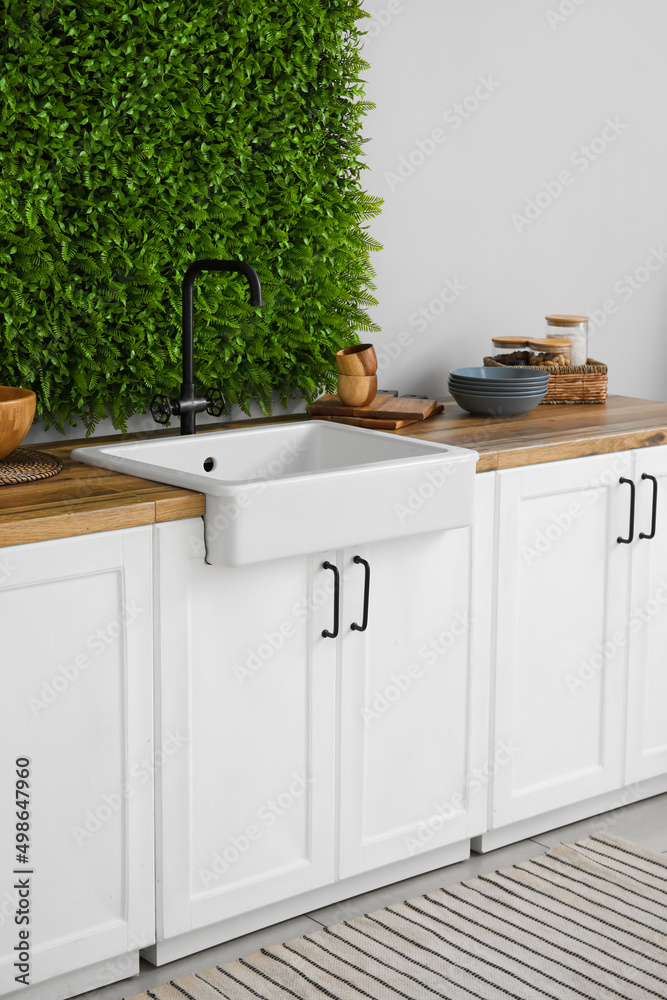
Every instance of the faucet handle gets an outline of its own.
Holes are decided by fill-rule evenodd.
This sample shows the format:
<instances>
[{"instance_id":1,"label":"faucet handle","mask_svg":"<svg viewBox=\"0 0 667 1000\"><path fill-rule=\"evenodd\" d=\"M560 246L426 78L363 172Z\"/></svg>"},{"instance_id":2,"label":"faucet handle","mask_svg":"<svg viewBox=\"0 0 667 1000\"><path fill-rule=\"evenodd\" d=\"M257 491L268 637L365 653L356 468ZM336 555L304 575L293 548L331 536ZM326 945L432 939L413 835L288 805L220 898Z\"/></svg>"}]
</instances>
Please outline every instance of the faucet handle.
<instances>
[{"instance_id":1,"label":"faucet handle","mask_svg":"<svg viewBox=\"0 0 667 1000\"><path fill-rule=\"evenodd\" d=\"M218 388L206 389L206 400L208 404L206 411L209 415L216 417L228 414L227 406L222 391Z\"/></svg>"},{"instance_id":2,"label":"faucet handle","mask_svg":"<svg viewBox=\"0 0 667 1000\"><path fill-rule=\"evenodd\" d=\"M169 424L172 415L177 412L173 405L171 400L165 395L158 395L153 398L150 407L150 411L153 418L156 423L163 425Z\"/></svg>"}]
</instances>

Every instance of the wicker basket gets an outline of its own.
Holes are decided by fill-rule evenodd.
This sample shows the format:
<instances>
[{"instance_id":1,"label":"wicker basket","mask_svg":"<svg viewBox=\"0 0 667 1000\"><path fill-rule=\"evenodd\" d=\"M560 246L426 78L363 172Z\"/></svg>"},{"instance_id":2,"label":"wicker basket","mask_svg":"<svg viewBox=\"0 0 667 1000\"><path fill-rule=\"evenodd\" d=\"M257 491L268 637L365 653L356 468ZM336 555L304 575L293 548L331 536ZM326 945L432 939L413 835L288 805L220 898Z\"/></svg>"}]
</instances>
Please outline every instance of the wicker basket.
<instances>
[{"instance_id":1,"label":"wicker basket","mask_svg":"<svg viewBox=\"0 0 667 1000\"><path fill-rule=\"evenodd\" d=\"M589 358L587 365L547 367L534 366L536 371L548 371L550 375L548 391L541 404L605 403L607 396L607 366ZM510 367L501 364L490 357L484 357L484 367Z\"/></svg>"}]
</instances>

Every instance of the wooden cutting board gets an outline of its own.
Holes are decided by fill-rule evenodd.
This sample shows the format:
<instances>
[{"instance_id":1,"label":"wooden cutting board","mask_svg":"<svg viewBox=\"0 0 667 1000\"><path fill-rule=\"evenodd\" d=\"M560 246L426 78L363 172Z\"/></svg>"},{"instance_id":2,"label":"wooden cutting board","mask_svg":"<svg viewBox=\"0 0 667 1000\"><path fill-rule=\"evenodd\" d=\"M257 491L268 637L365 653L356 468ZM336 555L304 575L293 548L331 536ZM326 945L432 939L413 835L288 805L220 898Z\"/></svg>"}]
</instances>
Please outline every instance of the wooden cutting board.
<instances>
[{"instance_id":1,"label":"wooden cutting board","mask_svg":"<svg viewBox=\"0 0 667 1000\"><path fill-rule=\"evenodd\" d=\"M418 399L382 394L378 394L371 404L362 407L348 406L342 403L337 395L326 394L307 407L307 412L313 416L352 417L370 420L412 421L422 420L435 413L441 412L444 407L435 400Z\"/></svg>"},{"instance_id":2,"label":"wooden cutting board","mask_svg":"<svg viewBox=\"0 0 667 1000\"><path fill-rule=\"evenodd\" d=\"M419 422L413 419L369 418L338 416L311 414L312 419L325 420L378 430L394 430Z\"/></svg>"}]
</instances>

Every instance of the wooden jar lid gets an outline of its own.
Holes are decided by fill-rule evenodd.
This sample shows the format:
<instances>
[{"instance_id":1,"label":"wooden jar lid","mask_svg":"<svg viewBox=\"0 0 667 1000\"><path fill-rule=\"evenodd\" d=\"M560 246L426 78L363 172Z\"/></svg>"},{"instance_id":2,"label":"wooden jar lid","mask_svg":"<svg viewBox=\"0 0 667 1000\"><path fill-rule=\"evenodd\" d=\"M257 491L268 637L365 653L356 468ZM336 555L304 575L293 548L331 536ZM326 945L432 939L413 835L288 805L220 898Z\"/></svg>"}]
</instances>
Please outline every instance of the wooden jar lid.
<instances>
[{"instance_id":1,"label":"wooden jar lid","mask_svg":"<svg viewBox=\"0 0 667 1000\"><path fill-rule=\"evenodd\" d=\"M572 346L572 340L567 338L543 338L539 339L532 339L528 342L528 346L544 351L553 350L558 351Z\"/></svg>"},{"instance_id":2,"label":"wooden jar lid","mask_svg":"<svg viewBox=\"0 0 667 1000\"><path fill-rule=\"evenodd\" d=\"M550 325L566 327L578 325L581 323L587 323L589 318L587 316L573 315L547 315L545 318Z\"/></svg>"},{"instance_id":3,"label":"wooden jar lid","mask_svg":"<svg viewBox=\"0 0 667 1000\"><path fill-rule=\"evenodd\" d=\"M548 350L559 351L572 346L572 340L565 338L547 338L529 339L518 337L498 337L492 339L492 343L496 346L502 348L523 348L534 349L542 351Z\"/></svg>"},{"instance_id":4,"label":"wooden jar lid","mask_svg":"<svg viewBox=\"0 0 667 1000\"><path fill-rule=\"evenodd\" d=\"M492 342L495 346L503 348L506 347L516 348L527 347L528 343L525 337L511 336L504 337L498 337L492 338Z\"/></svg>"}]
</instances>

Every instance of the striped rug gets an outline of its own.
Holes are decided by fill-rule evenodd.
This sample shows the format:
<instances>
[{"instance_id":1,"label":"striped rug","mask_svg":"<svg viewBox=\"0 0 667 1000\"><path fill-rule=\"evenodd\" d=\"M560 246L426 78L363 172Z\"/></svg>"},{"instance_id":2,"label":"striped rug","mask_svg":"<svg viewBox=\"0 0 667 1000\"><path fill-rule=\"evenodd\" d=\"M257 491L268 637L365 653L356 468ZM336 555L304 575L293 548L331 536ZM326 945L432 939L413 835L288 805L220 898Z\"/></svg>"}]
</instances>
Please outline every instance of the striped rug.
<instances>
[{"instance_id":1,"label":"striped rug","mask_svg":"<svg viewBox=\"0 0 667 1000\"><path fill-rule=\"evenodd\" d=\"M187 977L137 995L133 1000L266 1000L385 1000L443 998L450 1000L627 1000L667 999L667 855L658 854L604 833L571 845L561 845L528 862L419 897L258 952L246 958Z\"/></svg>"}]
</instances>

